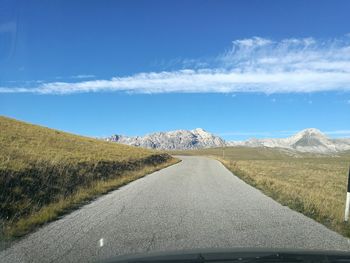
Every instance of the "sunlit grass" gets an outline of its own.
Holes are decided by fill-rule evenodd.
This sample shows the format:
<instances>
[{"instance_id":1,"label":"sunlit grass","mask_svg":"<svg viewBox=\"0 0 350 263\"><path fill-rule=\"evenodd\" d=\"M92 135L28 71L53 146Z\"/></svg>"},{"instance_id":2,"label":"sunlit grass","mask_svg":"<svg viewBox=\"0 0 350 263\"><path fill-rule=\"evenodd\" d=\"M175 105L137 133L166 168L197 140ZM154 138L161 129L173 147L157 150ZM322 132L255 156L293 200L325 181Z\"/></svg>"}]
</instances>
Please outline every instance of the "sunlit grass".
<instances>
[{"instance_id":1,"label":"sunlit grass","mask_svg":"<svg viewBox=\"0 0 350 263\"><path fill-rule=\"evenodd\" d=\"M59 215L79 204L83 201L90 199L162 167L174 163L174 159L166 153L138 148L75 135L22 122L0 116L0 221L4 226L6 236L15 236L24 234L39 225L54 219Z\"/></svg>"}]
</instances>

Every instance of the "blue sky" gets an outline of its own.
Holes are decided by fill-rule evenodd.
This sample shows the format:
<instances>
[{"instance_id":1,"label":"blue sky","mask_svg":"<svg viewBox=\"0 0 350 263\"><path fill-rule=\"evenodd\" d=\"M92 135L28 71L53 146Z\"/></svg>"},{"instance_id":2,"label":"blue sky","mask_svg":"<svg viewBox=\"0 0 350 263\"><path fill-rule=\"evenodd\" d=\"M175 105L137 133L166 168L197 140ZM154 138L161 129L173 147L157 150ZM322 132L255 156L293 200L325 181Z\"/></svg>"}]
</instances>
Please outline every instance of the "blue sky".
<instances>
[{"instance_id":1,"label":"blue sky","mask_svg":"<svg viewBox=\"0 0 350 263\"><path fill-rule=\"evenodd\" d=\"M149 132L201 127L229 139L246 139L252 137L284 137L304 128L316 127L335 137L350 136L350 28L350 1L88 1L0 1L2 8L0 12L0 114L33 123L88 136L107 136L113 134L142 135Z\"/></svg>"}]
</instances>

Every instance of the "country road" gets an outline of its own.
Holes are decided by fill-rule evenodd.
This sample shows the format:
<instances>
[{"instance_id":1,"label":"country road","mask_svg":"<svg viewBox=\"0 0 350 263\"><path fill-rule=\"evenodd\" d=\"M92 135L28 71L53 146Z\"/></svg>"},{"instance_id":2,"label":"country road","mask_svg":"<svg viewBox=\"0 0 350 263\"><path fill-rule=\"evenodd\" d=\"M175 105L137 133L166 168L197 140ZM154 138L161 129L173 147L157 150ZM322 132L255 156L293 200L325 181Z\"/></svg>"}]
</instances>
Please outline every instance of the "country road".
<instances>
[{"instance_id":1,"label":"country road","mask_svg":"<svg viewBox=\"0 0 350 263\"><path fill-rule=\"evenodd\" d=\"M185 250L196 248L223 248L246 247L289 248L341 250L349 250L350 246L347 239L306 217L279 204L234 176L218 161L202 157L181 157L182 162L137 180L94 201L31 234L0 253L0 262L89 262L117 255L153 251Z\"/></svg>"}]
</instances>

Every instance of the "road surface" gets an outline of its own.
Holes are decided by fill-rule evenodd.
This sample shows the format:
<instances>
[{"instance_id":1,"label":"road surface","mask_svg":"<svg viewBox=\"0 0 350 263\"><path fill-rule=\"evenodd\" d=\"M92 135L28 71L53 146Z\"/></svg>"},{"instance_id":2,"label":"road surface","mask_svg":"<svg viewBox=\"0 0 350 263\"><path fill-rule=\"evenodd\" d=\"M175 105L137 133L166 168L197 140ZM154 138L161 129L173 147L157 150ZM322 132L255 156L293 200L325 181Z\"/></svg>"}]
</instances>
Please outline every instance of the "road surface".
<instances>
[{"instance_id":1,"label":"road surface","mask_svg":"<svg viewBox=\"0 0 350 263\"><path fill-rule=\"evenodd\" d=\"M279 204L239 179L230 172L218 161L202 157L181 157L182 162L135 181L92 202L31 234L0 253L0 262L89 262L117 255L161 251L184 250L198 248L222 248L245 247L290 248L340 250L349 250L349 243L347 239L330 230L310 219Z\"/></svg>"}]
</instances>

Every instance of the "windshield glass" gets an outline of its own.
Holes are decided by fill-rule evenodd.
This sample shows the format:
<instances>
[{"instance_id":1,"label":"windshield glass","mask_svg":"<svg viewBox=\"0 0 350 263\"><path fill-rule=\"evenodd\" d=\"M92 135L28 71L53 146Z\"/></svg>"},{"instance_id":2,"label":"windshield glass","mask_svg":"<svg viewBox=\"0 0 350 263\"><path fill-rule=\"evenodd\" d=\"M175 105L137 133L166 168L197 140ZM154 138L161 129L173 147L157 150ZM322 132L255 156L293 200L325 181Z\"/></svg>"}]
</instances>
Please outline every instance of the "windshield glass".
<instances>
[{"instance_id":1,"label":"windshield glass","mask_svg":"<svg viewBox=\"0 0 350 263\"><path fill-rule=\"evenodd\" d=\"M254 253L260 249L268 251L348 251L350 232L349 218L350 190L348 186L350 159L350 3L346 1L200 0L184 1L124 1L64 0L48 1L0 0L0 262L93 262L111 259L117 256L188 251L246 251Z\"/></svg>"}]
</instances>

